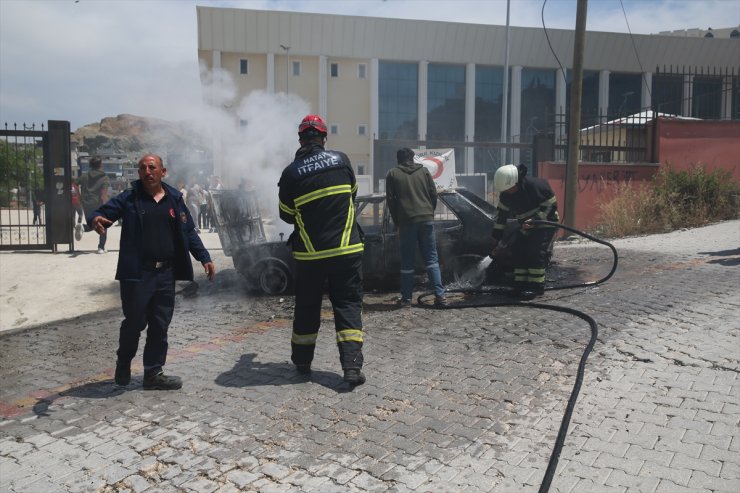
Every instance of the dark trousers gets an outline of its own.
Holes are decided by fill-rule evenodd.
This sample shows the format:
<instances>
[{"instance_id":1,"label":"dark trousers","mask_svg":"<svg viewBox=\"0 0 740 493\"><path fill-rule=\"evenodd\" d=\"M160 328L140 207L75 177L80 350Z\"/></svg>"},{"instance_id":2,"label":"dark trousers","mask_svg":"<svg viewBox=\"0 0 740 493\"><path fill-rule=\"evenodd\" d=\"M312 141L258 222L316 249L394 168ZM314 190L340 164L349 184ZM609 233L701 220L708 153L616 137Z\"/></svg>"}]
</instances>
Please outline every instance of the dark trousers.
<instances>
[{"instance_id":1,"label":"dark trousers","mask_svg":"<svg viewBox=\"0 0 740 493\"><path fill-rule=\"evenodd\" d=\"M327 259L308 261L296 261L295 309L291 345L293 363L297 365L310 365L312 361L321 320L321 309L324 287L328 285L329 297L333 308L336 336L342 369L362 369L363 361L362 348L364 334L362 324L362 255L344 255Z\"/></svg>"},{"instance_id":2,"label":"dark trousers","mask_svg":"<svg viewBox=\"0 0 740 493\"><path fill-rule=\"evenodd\" d=\"M200 229L205 229L209 228L209 220L208 213L207 204L202 204L199 206L198 219L198 225Z\"/></svg>"},{"instance_id":3,"label":"dark trousers","mask_svg":"<svg viewBox=\"0 0 740 493\"><path fill-rule=\"evenodd\" d=\"M555 232L555 228L536 228L527 231L526 234L520 233L513 248L514 258L514 283L516 289L540 292L544 291L545 275L549 246Z\"/></svg>"},{"instance_id":4,"label":"dark trousers","mask_svg":"<svg viewBox=\"0 0 740 493\"><path fill-rule=\"evenodd\" d=\"M168 346L167 337L167 331L173 315L175 299L175 283L172 268L142 271L142 279L138 281L120 281L120 287L124 319L120 327L118 356L118 360L122 362L130 362L136 354L140 335L143 330L147 329L146 340L144 348L143 361L145 371L152 371L160 368L165 364Z\"/></svg>"}]
</instances>

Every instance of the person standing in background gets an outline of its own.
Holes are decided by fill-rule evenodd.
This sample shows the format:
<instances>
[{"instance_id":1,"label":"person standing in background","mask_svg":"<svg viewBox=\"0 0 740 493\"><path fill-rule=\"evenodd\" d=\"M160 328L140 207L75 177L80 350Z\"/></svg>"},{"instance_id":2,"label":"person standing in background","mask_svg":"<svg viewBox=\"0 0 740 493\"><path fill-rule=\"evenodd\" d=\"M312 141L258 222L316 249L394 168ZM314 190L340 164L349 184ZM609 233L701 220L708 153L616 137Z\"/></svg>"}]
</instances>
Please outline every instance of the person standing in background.
<instances>
[{"instance_id":1,"label":"person standing in background","mask_svg":"<svg viewBox=\"0 0 740 493\"><path fill-rule=\"evenodd\" d=\"M73 223L75 223L75 219L76 217L75 234L75 240L79 242L82 238L83 230L83 225L82 223L84 215L82 205L80 199L80 190L79 185L76 180L73 180L71 190L71 199L73 210Z\"/></svg>"},{"instance_id":2,"label":"person standing in background","mask_svg":"<svg viewBox=\"0 0 740 493\"><path fill-rule=\"evenodd\" d=\"M90 224L91 213L108 201L108 192L110 185L110 180L106 174L102 171L102 158L95 156L90 159L90 170L81 176L79 181L82 206L88 222ZM105 229L99 237L97 254L106 254L105 248L107 237Z\"/></svg>"},{"instance_id":3,"label":"person standing in background","mask_svg":"<svg viewBox=\"0 0 740 493\"><path fill-rule=\"evenodd\" d=\"M412 295L414 279L416 249L418 245L422 255L422 259L427 272L430 284L435 294L434 305L445 306L447 302L438 261L433 219L437 201L436 185L429 171L421 164L414 161L414 152L409 148L402 148L397 153L397 167L390 169L386 177L386 193L388 206L393 220L399 230L401 265L400 276L401 280L399 305L408 306L412 303Z\"/></svg>"}]
</instances>

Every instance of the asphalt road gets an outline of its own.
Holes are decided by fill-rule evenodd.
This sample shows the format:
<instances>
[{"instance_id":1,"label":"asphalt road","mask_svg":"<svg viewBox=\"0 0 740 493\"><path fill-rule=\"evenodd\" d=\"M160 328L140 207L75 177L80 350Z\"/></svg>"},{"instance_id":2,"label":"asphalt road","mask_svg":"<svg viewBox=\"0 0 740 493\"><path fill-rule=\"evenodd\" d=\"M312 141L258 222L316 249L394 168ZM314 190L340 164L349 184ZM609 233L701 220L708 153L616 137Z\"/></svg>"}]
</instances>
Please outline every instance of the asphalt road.
<instances>
[{"instance_id":1,"label":"asphalt road","mask_svg":"<svg viewBox=\"0 0 740 493\"><path fill-rule=\"evenodd\" d=\"M140 359L136 359L132 385L120 390L111 383L121 309L112 309L0 335L0 492L97 491L423 492L538 491L590 331L585 321L568 314L522 306L434 309L394 307L395 293L367 293L364 315L367 384L352 389L342 382L328 302L311 377L298 376L289 361L293 298L249 297L234 270L223 269L215 284L202 284L196 296L178 295L166 371L182 376L185 384L181 392L142 391ZM617 241L619 268L612 279L596 287L549 292L537 302L578 309L597 319L600 335L587 363L584 380L550 491L733 492L740 491L740 269L740 220L704 228ZM592 280L608 272L611 257L607 248L559 241L549 281ZM452 294L456 303L507 301L493 295L464 297Z\"/></svg>"}]
</instances>

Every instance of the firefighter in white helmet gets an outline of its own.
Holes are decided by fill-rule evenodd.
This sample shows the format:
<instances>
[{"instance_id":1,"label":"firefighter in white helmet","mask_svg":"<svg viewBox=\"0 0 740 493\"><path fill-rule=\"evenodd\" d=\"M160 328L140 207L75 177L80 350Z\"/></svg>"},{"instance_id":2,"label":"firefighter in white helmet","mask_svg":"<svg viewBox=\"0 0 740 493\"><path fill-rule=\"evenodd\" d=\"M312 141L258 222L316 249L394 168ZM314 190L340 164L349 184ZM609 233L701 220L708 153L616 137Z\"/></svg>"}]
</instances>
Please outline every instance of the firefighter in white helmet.
<instances>
[{"instance_id":1,"label":"firefighter in white helmet","mask_svg":"<svg viewBox=\"0 0 740 493\"><path fill-rule=\"evenodd\" d=\"M545 271L548 259L548 253L556 228L548 225L532 225L531 220L544 220L559 223L556 198L552 189L545 180L527 176L527 167L522 165L507 164L499 168L494 175L494 189L499 195L497 220L493 230L493 246L492 257L501 257L507 254L511 255L514 268L514 294L523 299L532 299L544 293ZM509 220L516 220L521 226L513 241L504 246L501 241Z\"/></svg>"}]
</instances>

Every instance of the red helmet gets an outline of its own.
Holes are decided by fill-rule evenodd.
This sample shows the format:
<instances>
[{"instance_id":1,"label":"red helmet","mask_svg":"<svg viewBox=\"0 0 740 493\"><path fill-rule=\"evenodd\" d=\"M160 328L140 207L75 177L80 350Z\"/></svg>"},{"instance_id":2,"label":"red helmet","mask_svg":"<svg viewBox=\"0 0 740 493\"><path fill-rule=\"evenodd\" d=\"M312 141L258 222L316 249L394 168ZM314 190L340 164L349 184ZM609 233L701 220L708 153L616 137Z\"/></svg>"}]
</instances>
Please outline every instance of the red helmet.
<instances>
[{"instance_id":1,"label":"red helmet","mask_svg":"<svg viewBox=\"0 0 740 493\"><path fill-rule=\"evenodd\" d=\"M320 116L316 115L308 115L304 117L299 126L298 133L301 134L312 129L316 131L325 135L327 134L327 126Z\"/></svg>"}]
</instances>

